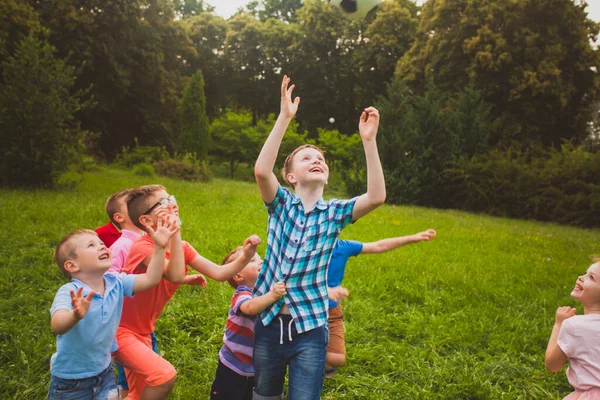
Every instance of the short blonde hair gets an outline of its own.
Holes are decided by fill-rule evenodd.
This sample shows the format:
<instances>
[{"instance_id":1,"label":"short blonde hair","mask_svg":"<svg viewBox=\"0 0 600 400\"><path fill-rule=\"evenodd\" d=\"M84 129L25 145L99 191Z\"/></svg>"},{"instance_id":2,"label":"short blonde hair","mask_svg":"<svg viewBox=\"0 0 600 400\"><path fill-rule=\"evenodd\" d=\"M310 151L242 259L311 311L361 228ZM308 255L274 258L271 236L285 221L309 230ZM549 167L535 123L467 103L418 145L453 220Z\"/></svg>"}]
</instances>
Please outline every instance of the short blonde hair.
<instances>
[{"instance_id":1,"label":"short blonde hair","mask_svg":"<svg viewBox=\"0 0 600 400\"><path fill-rule=\"evenodd\" d=\"M591 258L592 262L595 263L599 263L600 261L600 255L592 255Z\"/></svg>"},{"instance_id":2,"label":"short blonde hair","mask_svg":"<svg viewBox=\"0 0 600 400\"><path fill-rule=\"evenodd\" d=\"M69 233L60 241L56 248L54 257L59 269L67 278L71 279L70 273L65 269L64 264L70 259L77 259L77 249L74 245L72 241L76 237L84 235L92 235L98 237L97 233L95 231L87 229L80 229Z\"/></svg>"},{"instance_id":3,"label":"short blonde hair","mask_svg":"<svg viewBox=\"0 0 600 400\"><path fill-rule=\"evenodd\" d=\"M311 144L306 144L300 146L287 156L284 163L282 171L282 176L285 182L287 182L292 188L296 187L288 180L287 175L290 173L293 166L293 160L296 154L302 150L307 148L311 148L316 150L324 156L325 155L323 150L316 146Z\"/></svg>"},{"instance_id":4,"label":"short blonde hair","mask_svg":"<svg viewBox=\"0 0 600 400\"><path fill-rule=\"evenodd\" d=\"M222 265L228 264L228 263L232 262L240 257L241 257L241 253L243 253L243 246L239 246L228 253L228 254L223 260L221 264ZM237 289L238 285L233 276L226 281L235 289Z\"/></svg>"}]
</instances>

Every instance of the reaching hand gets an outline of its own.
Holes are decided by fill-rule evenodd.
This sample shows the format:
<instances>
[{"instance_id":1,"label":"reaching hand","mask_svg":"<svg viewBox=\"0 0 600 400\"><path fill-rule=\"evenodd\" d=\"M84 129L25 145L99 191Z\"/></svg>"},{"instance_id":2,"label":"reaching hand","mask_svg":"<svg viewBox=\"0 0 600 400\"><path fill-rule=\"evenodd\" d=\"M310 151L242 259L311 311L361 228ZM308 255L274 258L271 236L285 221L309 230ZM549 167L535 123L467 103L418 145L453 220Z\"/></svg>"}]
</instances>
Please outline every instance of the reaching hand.
<instances>
[{"instance_id":1,"label":"reaching hand","mask_svg":"<svg viewBox=\"0 0 600 400\"><path fill-rule=\"evenodd\" d=\"M284 282L280 281L275 284L271 290L276 297L278 300L287 294L287 292Z\"/></svg>"},{"instance_id":2,"label":"reaching hand","mask_svg":"<svg viewBox=\"0 0 600 400\"><path fill-rule=\"evenodd\" d=\"M555 321L556 325L561 323L565 320L572 317L576 314L576 309L568 306L563 306L565 307L560 307L557 309Z\"/></svg>"},{"instance_id":3,"label":"reaching hand","mask_svg":"<svg viewBox=\"0 0 600 400\"><path fill-rule=\"evenodd\" d=\"M360 135L363 140L373 140L376 136L378 130L379 120L379 113L377 109L373 107L367 107L363 112L360 117L359 124L359 129Z\"/></svg>"},{"instance_id":4,"label":"reaching hand","mask_svg":"<svg viewBox=\"0 0 600 400\"><path fill-rule=\"evenodd\" d=\"M281 90L281 99L280 114L285 117L292 118L296 114L300 102L300 98L296 97L292 102L292 92L296 85L291 85L288 89L288 85L291 79L285 74L282 81Z\"/></svg>"},{"instance_id":5,"label":"reaching hand","mask_svg":"<svg viewBox=\"0 0 600 400\"><path fill-rule=\"evenodd\" d=\"M340 302L346 298L347 298L349 294L349 290L340 286L335 287L331 288L329 287L327 288L328 294L329 299L339 303Z\"/></svg>"},{"instance_id":6,"label":"reaching hand","mask_svg":"<svg viewBox=\"0 0 600 400\"><path fill-rule=\"evenodd\" d=\"M436 230L431 229L426 230L426 231L418 233L414 235L415 239L417 242L424 241L429 241L434 238L435 238L437 234Z\"/></svg>"},{"instance_id":7,"label":"reaching hand","mask_svg":"<svg viewBox=\"0 0 600 400\"><path fill-rule=\"evenodd\" d=\"M147 232L154 242L156 246L164 248L167 244L169 240L173 235L179 231L179 225L176 218L175 219L175 214L170 215L160 214L160 215L157 221L157 227L156 231L150 226L145 226Z\"/></svg>"},{"instance_id":8,"label":"reaching hand","mask_svg":"<svg viewBox=\"0 0 600 400\"><path fill-rule=\"evenodd\" d=\"M81 320L86 315L88 311L93 297L96 292L92 291L84 298L82 294L83 287L80 287L75 294L74 290L70 290L70 293L72 301L73 310L75 315L78 320Z\"/></svg>"},{"instance_id":9,"label":"reaching hand","mask_svg":"<svg viewBox=\"0 0 600 400\"><path fill-rule=\"evenodd\" d=\"M256 252L257 246L261 243L261 239L256 235L252 235L245 240L243 244L243 250L245 259L249 262L254 256Z\"/></svg>"},{"instance_id":10,"label":"reaching hand","mask_svg":"<svg viewBox=\"0 0 600 400\"><path fill-rule=\"evenodd\" d=\"M199 273L198 274L188 275L184 278L184 284L192 286L201 286L202 288L206 288L207 282L205 276Z\"/></svg>"}]
</instances>

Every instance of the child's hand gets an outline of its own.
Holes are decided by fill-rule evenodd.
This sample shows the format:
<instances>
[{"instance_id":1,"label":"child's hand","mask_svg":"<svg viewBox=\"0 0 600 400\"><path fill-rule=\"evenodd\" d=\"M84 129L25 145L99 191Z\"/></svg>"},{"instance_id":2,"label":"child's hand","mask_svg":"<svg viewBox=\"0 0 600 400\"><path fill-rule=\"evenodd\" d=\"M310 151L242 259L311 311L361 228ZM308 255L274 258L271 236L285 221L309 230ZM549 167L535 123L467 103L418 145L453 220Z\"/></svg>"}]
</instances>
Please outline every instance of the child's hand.
<instances>
[{"instance_id":1,"label":"child's hand","mask_svg":"<svg viewBox=\"0 0 600 400\"><path fill-rule=\"evenodd\" d=\"M282 81L281 90L281 99L280 114L285 117L292 118L296 114L300 102L300 98L296 97L292 103L292 92L296 85L291 85L288 89L288 85L291 79L285 74Z\"/></svg>"},{"instance_id":2,"label":"child's hand","mask_svg":"<svg viewBox=\"0 0 600 400\"><path fill-rule=\"evenodd\" d=\"M271 290L271 291L275 296L277 300L278 300L287 294L287 291L284 282L280 281L275 284Z\"/></svg>"},{"instance_id":3,"label":"child's hand","mask_svg":"<svg viewBox=\"0 0 600 400\"><path fill-rule=\"evenodd\" d=\"M198 274L188 275L184 278L184 284L192 286L201 286L202 288L206 288L207 282L205 276L199 273Z\"/></svg>"},{"instance_id":4,"label":"child's hand","mask_svg":"<svg viewBox=\"0 0 600 400\"><path fill-rule=\"evenodd\" d=\"M572 317L576 314L576 309L568 306L562 306L564 307L559 307L556 312L555 322L556 324L560 324L565 320Z\"/></svg>"},{"instance_id":5,"label":"child's hand","mask_svg":"<svg viewBox=\"0 0 600 400\"><path fill-rule=\"evenodd\" d=\"M83 287L80 287L76 293L72 290L70 292L74 314L77 320L81 320L86 315L88 311L93 297L96 292L92 291L84 298L82 294Z\"/></svg>"},{"instance_id":6,"label":"child's hand","mask_svg":"<svg viewBox=\"0 0 600 400\"><path fill-rule=\"evenodd\" d=\"M150 226L145 226L147 232L154 242L156 246L164 248L167 244L169 240L173 235L179 231L179 224L178 224L174 214L170 215L166 215L161 213L158 219L157 223L157 227L156 231Z\"/></svg>"},{"instance_id":7,"label":"child's hand","mask_svg":"<svg viewBox=\"0 0 600 400\"><path fill-rule=\"evenodd\" d=\"M414 235L415 239L417 242L424 241L429 241L434 238L435 238L437 234L436 230L431 229L426 230L426 231L418 233Z\"/></svg>"},{"instance_id":8,"label":"child's hand","mask_svg":"<svg viewBox=\"0 0 600 400\"><path fill-rule=\"evenodd\" d=\"M339 303L340 302L346 298L347 298L349 294L349 290L340 286L335 287L331 288L329 287L327 288L328 294L329 299Z\"/></svg>"},{"instance_id":9,"label":"child's hand","mask_svg":"<svg viewBox=\"0 0 600 400\"><path fill-rule=\"evenodd\" d=\"M243 249L244 255L243 255L248 262L253 258L256 252L257 246L261 243L261 239L256 235L252 235L245 240L243 244Z\"/></svg>"},{"instance_id":10,"label":"child's hand","mask_svg":"<svg viewBox=\"0 0 600 400\"><path fill-rule=\"evenodd\" d=\"M375 139L378 130L379 120L379 113L377 109L373 107L367 107L363 112L360 117L359 124L359 129L360 135L363 140L371 140Z\"/></svg>"}]
</instances>

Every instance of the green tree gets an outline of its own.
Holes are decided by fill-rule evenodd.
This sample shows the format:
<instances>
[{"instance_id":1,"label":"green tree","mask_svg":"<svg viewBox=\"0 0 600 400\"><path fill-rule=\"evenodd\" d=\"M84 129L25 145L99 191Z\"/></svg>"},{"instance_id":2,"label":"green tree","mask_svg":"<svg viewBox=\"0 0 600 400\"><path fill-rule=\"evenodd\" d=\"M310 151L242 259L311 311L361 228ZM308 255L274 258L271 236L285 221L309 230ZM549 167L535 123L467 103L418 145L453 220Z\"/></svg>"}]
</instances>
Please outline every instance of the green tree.
<instances>
[{"instance_id":1,"label":"green tree","mask_svg":"<svg viewBox=\"0 0 600 400\"><path fill-rule=\"evenodd\" d=\"M196 16L204 12L212 12L214 9L214 7L202 0L173 0L173 5L176 15L180 18L184 19Z\"/></svg>"},{"instance_id":2,"label":"green tree","mask_svg":"<svg viewBox=\"0 0 600 400\"><path fill-rule=\"evenodd\" d=\"M290 23L296 22L296 11L301 8L303 4L303 0L262 0L262 8L259 12L259 16L262 21L272 18Z\"/></svg>"},{"instance_id":3,"label":"green tree","mask_svg":"<svg viewBox=\"0 0 600 400\"><path fill-rule=\"evenodd\" d=\"M1 185L20 186L51 186L62 172L66 171L81 155L83 150L82 142L83 136L74 117L75 113L85 106L78 95L71 95L75 81L75 67L68 66L66 62L55 57L55 48L43 40L38 39L35 35L30 35L18 42L12 55L2 55L4 60L0 66L2 70L2 83L0 87L0 161L0 181Z\"/></svg>"},{"instance_id":4,"label":"green tree","mask_svg":"<svg viewBox=\"0 0 600 400\"><path fill-rule=\"evenodd\" d=\"M211 145L211 140L208 119L206 113L206 99L204 93L204 79L201 71L199 69L192 77L185 89L182 97L180 109L181 131L181 136L179 149L183 152L195 153L199 160L205 160Z\"/></svg>"}]
</instances>

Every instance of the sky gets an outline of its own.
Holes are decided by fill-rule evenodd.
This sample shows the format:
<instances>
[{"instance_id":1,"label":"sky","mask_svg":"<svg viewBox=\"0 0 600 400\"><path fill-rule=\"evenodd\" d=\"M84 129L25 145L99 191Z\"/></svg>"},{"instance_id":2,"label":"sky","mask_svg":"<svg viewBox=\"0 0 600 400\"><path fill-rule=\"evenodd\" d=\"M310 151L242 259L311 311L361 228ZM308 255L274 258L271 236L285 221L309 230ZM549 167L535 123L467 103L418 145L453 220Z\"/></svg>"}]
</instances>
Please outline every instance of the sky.
<instances>
[{"instance_id":1,"label":"sky","mask_svg":"<svg viewBox=\"0 0 600 400\"><path fill-rule=\"evenodd\" d=\"M243 6L252 0L209 0L207 1L215 7L216 14L217 14L223 17L227 18L236 12L238 8ZM588 5L587 9L589 18L597 22L600 22L600 0L588 0ZM417 3L422 3L422 0L417 0Z\"/></svg>"}]
</instances>

